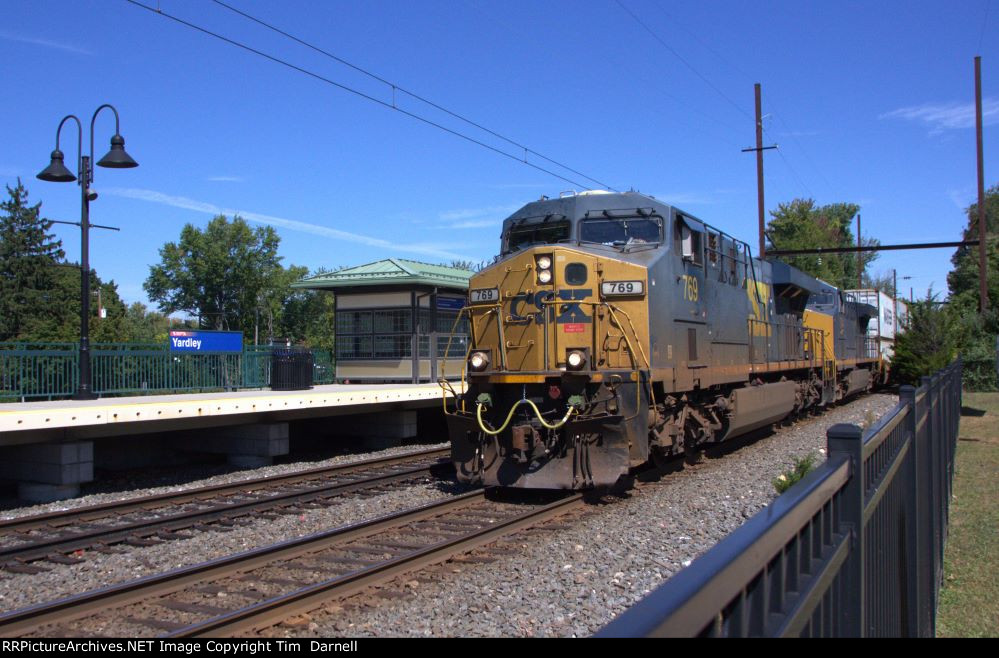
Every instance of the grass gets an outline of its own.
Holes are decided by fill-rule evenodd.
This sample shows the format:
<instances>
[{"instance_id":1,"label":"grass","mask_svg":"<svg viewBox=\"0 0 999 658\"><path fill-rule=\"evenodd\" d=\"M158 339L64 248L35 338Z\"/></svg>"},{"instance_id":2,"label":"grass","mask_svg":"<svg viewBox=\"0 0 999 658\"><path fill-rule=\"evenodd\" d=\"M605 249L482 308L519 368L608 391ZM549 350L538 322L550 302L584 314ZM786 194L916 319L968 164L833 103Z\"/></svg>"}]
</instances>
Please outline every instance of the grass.
<instances>
[{"instance_id":1,"label":"grass","mask_svg":"<svg viewBox=\"0 0 999 658\"><path fill-rule=\"evenodd\" d=\"M818 456L814 453L810 453L802 458L795 459L794 466L790 469L785 471L772 481L773 486L778 494L782 494L788 489L799 481L806 475L814 469L818 460Z\"/></svg>"},{"instance_id":2,"label":"grass","mask_svg":"<svg viewBox=\"0 0 999 658\"><path fill-rule=\"evenodd\" d=\"M999 393L965 393L956 457L954 486L950 509L950 529L945 551L944 580L940 595L937 622L938 637L999 637Z\"/></svg>"}]
</instances>

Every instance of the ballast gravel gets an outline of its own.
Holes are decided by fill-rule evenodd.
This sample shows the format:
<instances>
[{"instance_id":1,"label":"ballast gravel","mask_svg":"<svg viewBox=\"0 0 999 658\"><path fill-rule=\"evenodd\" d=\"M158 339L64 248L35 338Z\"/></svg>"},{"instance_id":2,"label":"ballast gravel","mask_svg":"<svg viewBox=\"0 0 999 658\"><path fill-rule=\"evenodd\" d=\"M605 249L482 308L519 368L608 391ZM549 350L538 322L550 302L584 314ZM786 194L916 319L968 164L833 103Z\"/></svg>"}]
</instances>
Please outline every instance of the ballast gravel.
<instances>
[{"instance_id":1,"label":"ballast gravel","mask_svg":"<svg viewBox=\"0 0 999 658\"><path fill-rule=\"evenodd\" d=\"M478 551L492 562L456 561L405 576L378 591L334 603L291 624L271 629L271 634L305 637L381 636L582 636L591 635L776 498L772 480L810 452L823 457L826 429L837 422L869 425L896 405L897 397L882 394L867 396L743 446L722 457L711 457L592 508L582 514L502 541L503 551ZM430 482L370 497L348 498L326 508L237 526L228 531L196 532L191 538L143 548L123 547L115 554L90 553L77 565L46 565L48 572L30 575L0 572L0 611L7 611L193 564L447 498L462 489L448 483ZM374 453L218 475L182 485L98 494L70 501L5 511L3 517L19 516L256 477L425 449L430 446L408 446Z\"/></svg>"},{"instance_id":2,"label":"ballast gravel","mask_svg":"<svg viewBox=\"0 0 999 658\"><path fill-rule=\"evenodd\" d=\"M897 405L897 396L876 394L839 407L741 447L731 453L666 475L659 481L592 510L563 527L535 529L503 544L520 550L514 555L500 550L490 564L456 561L417 576L404 576L396 587L406 593L400 598L387 597L375 603L357 596L332 606L333 613L313 612L306 626L277 630L283 635L329 637L360 636L585 636L593 634L747 520L777 497L772 481L794 465L795 460L812 453L824 461L825 431L836 422L869 426Z\"/></svg>"},{"instance_id":3,"label":"ballast gravel","mask_svg":"<svg viewBox=\"0 0 999 658\"><path fill-rule=\"evenodd\" d=\"M369 453L340 455L319 461L308 461L292 462L253 469L234 469L226 466L192 465L177 468L169 475L153 474L131 471L127 480L116 480L112 485L114 490L88 494L79 497L42 504L0 510L0 519L11 519L20 517L67 510L158 494L173 493L209 486L221 485L324 467L350 464L366 460L411 454L434 449L447 448L449 444L445 443L410 445L395 447ZM95 482L82 485L86 488L108 486L103 482Z\"/></svg>"},{"instance_id":4,"label":"ballast gravel","mask_svg":"<svg viewBox=\"0 0 999 658\"><path fill-rule=\"evenodd\" d=\"M117 546L114 553L88 552L78 555L85 560L77 565L35 563L48 571L36 574L16 574L0 571L0 613L78 593L155 574L318 532L448 498L461 489L451 483L431 481L368 497L347 496L325 509L306 510L295 516L284 515L277 519L203 531L193 531L190 539L174 540L150 547ZM447 444L400 447L367 454L342 456L323 461L280 465L219 475L173 487L159 487L94 495L50 504L10 510L3 515L9 518L59 510L216 484L222 484L331 465L415 452L442 447Z\"/></svg>"}]
</instances>

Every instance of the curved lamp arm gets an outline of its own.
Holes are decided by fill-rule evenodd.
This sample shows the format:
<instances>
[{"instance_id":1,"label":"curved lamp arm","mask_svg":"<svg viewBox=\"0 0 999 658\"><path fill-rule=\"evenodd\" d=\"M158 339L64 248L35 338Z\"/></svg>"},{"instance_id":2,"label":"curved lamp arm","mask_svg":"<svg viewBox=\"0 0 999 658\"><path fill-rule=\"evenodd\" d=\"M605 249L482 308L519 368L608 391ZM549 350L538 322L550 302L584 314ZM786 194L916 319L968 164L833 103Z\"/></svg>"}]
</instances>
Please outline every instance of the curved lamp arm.
<instances>
[{"instance_id":1,"label":"curved lamp arm","mask_svg":"<svg viewBox=\"0 0 999 658\"><path fill-rule=\"evenodd\" d=\"M82 164L81 160L83 155L82 150L82 124L78 117L71 114L64 117L58 125L56 137L56 151L60 151L60 134L63 126L67 120L72 119L75 121L78 127L78 178L77 182L82 185Z\"/></svg>"},{"instance_id":2,"label":"curved lamp arm","mask_svg":"<svg viewBox=\"0 0 999 658\"><path fill-rule=\"evenodd\" d=\"M91 162L92 164L94 161L94 130L96 119L101 110L107 108L111 109L114 114L116 123L115 130L115 137L120 135L119 129L120 125L119 116L117 110L110 104L103 104L95 110L92 118L90 132L90 151L89 151ZM93 182L93 163L88 174L88 183Z\"/></svg>"}]
</instances>

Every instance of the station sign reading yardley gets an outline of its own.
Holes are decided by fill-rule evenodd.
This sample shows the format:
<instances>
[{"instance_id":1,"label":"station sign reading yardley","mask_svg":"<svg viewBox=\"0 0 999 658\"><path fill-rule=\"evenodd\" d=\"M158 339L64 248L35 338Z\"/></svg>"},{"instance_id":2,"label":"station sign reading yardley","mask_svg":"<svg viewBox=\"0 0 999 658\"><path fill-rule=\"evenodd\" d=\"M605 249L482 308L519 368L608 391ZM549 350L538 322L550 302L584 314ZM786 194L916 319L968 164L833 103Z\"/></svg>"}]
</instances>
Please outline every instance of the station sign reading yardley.
<instances>
[{"instance_id":1,"label":"station sign reading yardley","mask_svg":"<svg viewBox=\"0 0 999 658\"><path fill-rule=\"evenodd\" d=\"M243 332L237 332L188 330L169 331L169 347L171 351L190 352L243 352Z\"/></svg>"}]
</instances>

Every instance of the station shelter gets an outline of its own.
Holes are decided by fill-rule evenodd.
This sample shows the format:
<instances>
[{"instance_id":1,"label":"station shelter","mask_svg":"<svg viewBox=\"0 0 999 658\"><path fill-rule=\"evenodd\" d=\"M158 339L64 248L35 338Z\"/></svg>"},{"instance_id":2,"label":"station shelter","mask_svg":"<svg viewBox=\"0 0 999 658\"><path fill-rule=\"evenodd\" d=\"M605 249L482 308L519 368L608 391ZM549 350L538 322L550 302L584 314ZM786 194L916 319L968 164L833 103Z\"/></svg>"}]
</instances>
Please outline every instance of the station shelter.
<instances>
[{"instance_id":1,"label":"station shelter","mask_svg":"<svg viewBox=\"0 0 999 658\"><path fill-rule=\"evenodd\" d=\"M463 269L396 258L389 259L309 277L292 284L293 288L329 291L335 295L335 345L337 381L343 383L394 382L433 382L440 376L442 366L446 368L445 376L450 379L458 379L468 347L469 326L467 315L460 312L466 304L469 277L474 273ZM451 333L457 319L458 323L453 338Z\"/></svg>"}]
</instances>

